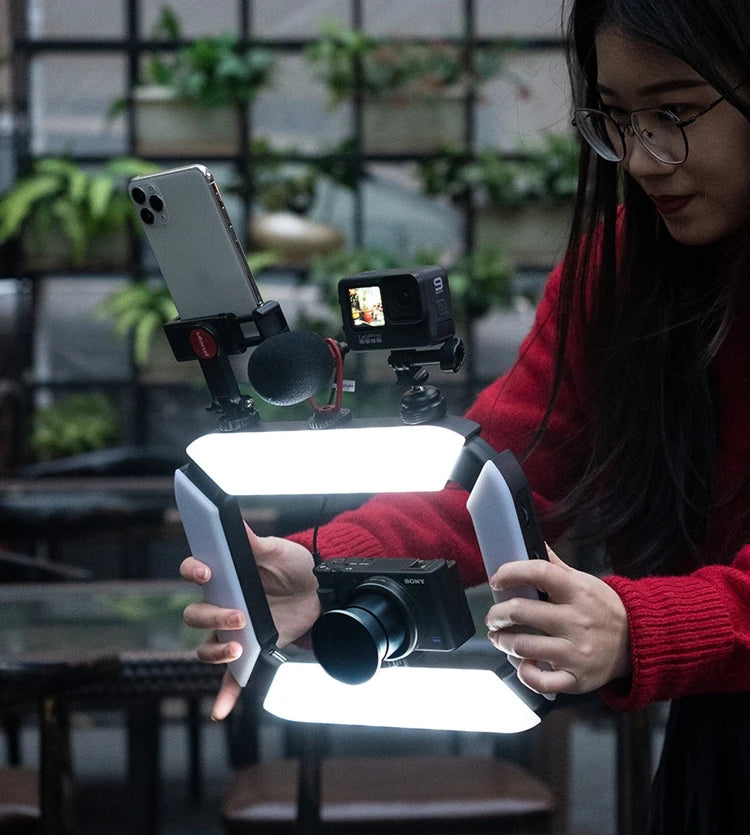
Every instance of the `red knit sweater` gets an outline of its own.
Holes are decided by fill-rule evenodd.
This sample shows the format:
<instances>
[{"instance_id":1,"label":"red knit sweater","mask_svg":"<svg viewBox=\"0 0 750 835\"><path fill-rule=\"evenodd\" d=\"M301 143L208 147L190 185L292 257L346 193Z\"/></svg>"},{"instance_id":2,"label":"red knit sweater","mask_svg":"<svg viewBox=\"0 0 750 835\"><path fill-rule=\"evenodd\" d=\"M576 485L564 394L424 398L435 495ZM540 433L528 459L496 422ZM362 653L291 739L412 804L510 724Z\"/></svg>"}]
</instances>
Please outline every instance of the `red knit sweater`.
<instances>
[{"instance_id":1,"label":"red knit sweater","mask_svg":"<svg viewBox=\"0 0 750 835\"><path fill-rule=\"evenodd\" d=\"M613 706L632 710L650 702L706 692L750 690L750 545L741 549L730 565L710 565L685 576L631 580L616 575L605 578L621 597L629 614L633 678L607 686L603 695ZM453 484L440 493L375 497L357 510L344 513L319 530L317 546L324 559L336 556L413 556L456 560L466 586L487 582L466 503L467 493ZM552 376L556 310L561 274L560 267L552 273L530 334L523 341L516 366L481 393L466 416L482 425L482 437L498 451L508 448L519 454L543 417ZM750 458L750 433L745 424L750 408L750 305L745 305L722 349L718 361L722 476L725 484L748 469ZM576 463L566 459L564 442L586 407L581 365L574 328L566 373L551 423L540 446L523 466L540 510L550 507L576 476ZM713 521L720 530L731 517L731 503ZM310 548L311 531L291 537Z\"/></svg>"}]
</instances>

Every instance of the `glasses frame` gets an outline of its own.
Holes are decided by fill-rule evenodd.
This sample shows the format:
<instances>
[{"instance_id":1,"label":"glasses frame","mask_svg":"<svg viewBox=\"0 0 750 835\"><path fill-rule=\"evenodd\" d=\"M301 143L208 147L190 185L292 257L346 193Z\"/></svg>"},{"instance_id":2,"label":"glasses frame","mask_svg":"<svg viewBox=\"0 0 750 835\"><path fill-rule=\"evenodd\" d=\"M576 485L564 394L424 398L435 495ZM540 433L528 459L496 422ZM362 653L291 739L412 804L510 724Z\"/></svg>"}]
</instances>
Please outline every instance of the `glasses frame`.
<instances>
[{"instance_id":1,"label":"glasses frame","mask_svg":"<svg viewBox=\"0 0 750 835\"><path fill-rule=\"evenodd\" d=\"M673 112L666 108L641 108L631 111L628 115L628 123L617 122L608 112L595 108L575 108L574 113L574 118L571 123L578 131L581 136L598 156L608 161L619 163L623 161L627 155L626 136L626 131L637 139L641 145L652 157L665 164L672 165L681 165L687 160L689 152L689 145L685 128L690 126L699 118L713 109L726 98L722 95L689 119L681 120ZM664 159L648 146L640 134L637 123L638 113L651 112L665 114L681 132L684 148L684 156L679 160L670 160ZM590 113L600 115L614 126L620 138L621 150L618 156L606 156L597 148L593 144L583 132L577 121L581 115Z\"/></svg>"}]
</instances>

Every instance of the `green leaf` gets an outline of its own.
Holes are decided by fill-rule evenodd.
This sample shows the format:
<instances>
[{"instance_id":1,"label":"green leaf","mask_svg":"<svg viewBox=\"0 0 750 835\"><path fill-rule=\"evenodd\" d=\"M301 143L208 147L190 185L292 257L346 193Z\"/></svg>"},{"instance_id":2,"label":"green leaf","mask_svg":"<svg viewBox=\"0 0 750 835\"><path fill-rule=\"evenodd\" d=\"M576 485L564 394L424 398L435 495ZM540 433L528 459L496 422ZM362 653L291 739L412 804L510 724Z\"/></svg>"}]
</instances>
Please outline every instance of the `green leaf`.
<instances>
[{"instance_id":1,"label":"green leaf","mask_svg":"<svg viewBox=\"0 0 750 835\"><path fill-rule=\"evenodd\" d=\"M28 220L38 205L56 193L59 189L59 181L54 175L50 174L41 177L19 180L0 202L0 244L18 235L22 227Z\"/></svg>"},{"instance_id":2,"label":"green leaf","mask_svg":"<svg viewBox=\"0 0 750 835\"><path fill-rule=\"evenodd\" d=\"M68 195L70 202L83 207L86 198L89 176L86 172L80 169L71 169L68 176Z\"/></svg>"},{"instance_id":3,"label":"green leaf","mask_svg":"<svg viewBox=\"0 0 750 835\"><path fill-rule=\"evenodd\" d=\"M159 17L152 31L153 37L157 39L177 41L181 38L182 32L181 24L178 16L171 6L165 4L161 8Z\"/></svg>"},{"instance_id":4,"label":"green leaf","mask_svg":"<svg viewBox=\"0 0 750 835\"><path fill-rule=\"evenodd\" d=\"M155 333L163 323L161 318L156 311L151 311L141 316L134 328L133 337L133 356L136 363L140 368L148 364L152 339Z\"/></svg>"},{"instance_id":5,"label":"green leaf","mask_svg":"<svg viewBox=\"0 0 750 835\"><path fill-rule=\"evenodd\" d=\"M164 324L177 316L177 311L165 283L139 281L117 290L99 304L94 314L100 317L111 317L113 321L113 332L119 336L133 335L133 359L140 368L148 363L153 336Z\"/></svg>"},{"instance_id":6,"label":"green leaf","mask_svg":"<svg viewBox=\"0 0 750 835\"><path fill-rule=\"evenodd\" d=\"M55 176L60 180L68 180L78 169L77 164L72 162L69 158L61 157L45 157L37 160L34 165L33 171L34 175L43 174L50 174Z\"/></svg>"},{"instance_id":7,"label":"green leaf","mask_svg":"<svg viewBox=\"0 0 750 835\"><path fill-rule=\"evenodd\" d=\"M74 265L81 266L85 263L88 241L88 236L83 218L78 208L61 198L57 198L52 204L51 208L53 216L60 222L64 233L71 246L71 258Z\"/></svg>"},{"instance_id":8,"label":"green leaf","mask_svg":"<svg viewBox=\"0 0 750 835\"><path fill-rule=\"evenodd\" d=\"M110 206L112 196L115 190L115 185L111 177L107 174L99 174L92 177L89 185L88 194L89 209L91 216L94 220L100 220L105 216L107 211Z\"/></svg>"}]
</instances>

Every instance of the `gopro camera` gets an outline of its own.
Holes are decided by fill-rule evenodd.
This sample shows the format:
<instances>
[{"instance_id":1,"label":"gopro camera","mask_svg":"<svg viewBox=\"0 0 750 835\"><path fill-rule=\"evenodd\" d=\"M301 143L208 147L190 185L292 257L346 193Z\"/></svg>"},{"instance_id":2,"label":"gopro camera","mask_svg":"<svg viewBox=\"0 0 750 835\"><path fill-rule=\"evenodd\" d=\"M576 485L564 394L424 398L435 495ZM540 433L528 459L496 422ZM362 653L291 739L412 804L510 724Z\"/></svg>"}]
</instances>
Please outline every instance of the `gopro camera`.
<instances>
[{"instance_id":1,"label":"gopro camera","mask_svg":"<svg viewBox=\"0 0 750 835\"><path fill-rule=\"evenodd\" d=\"M428 560L415 559L350 557L327 560L313 568L319 584L318 595L323 609L311 632L313 650L317 660L329 675L350 685L368 681L377 671L382 661L398 661L414 651L453 651L475 634L475 627L455 562L440 559Z\"/></svg>"},{"instance_id":2,"label":"gopro camera","mask_svg":"<svg viewBox=\"0 0 750 835\"><path fill-rule=\"evenodd\" d=\"M397 349L411 349L442 344L455 334L447 272L441 266L426 266L407 270L401 269L362 272L354 276L341 279L337 287L346 341L351 350Z\"/></svg>"}]
</instances>

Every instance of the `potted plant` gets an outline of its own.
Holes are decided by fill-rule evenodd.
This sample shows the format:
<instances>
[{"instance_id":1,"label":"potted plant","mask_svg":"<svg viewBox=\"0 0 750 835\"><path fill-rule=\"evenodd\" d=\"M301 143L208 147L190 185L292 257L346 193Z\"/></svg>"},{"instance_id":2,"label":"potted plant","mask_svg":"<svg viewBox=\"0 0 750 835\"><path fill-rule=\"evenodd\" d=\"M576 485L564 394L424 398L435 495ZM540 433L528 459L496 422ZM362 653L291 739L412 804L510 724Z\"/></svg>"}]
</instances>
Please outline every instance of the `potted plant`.
<instances>
[{"instance_id":1,"label":"potted plant","mask_svg":"<svg viewBox=\"0 0 750 835\"><path fill-rule=\"evenodd\" d=\"M471 67L462 46L441 41L420 42L392 39L377 39L359 30L346 28L337 19L322 22L320 38L305 49L305 56L319 79L329 88L329 106L336 107L356 95L361 94L363 103L362 150L366 153L422 153L462 142L464 130L464 101L469 88L503 71L502 52L505 47L502 43L475 51Z\"/></svg>"},{"instance_id":2,"label":"potted plant","mask_svg":"<svg viewBox=\"0 0 750 835\"><path fill-rule=\"evenodd\" d=\"M88 170L70 158L37 158L28 174L19 178L0 200L0 245L13 240L20 241L25 267L35 270L61 270L73 268L106 269L124 269L130 257L130 233L140 230L124 185L130 177L155 171L154 166L142 160L129 158L114 158L100 170Z\"/></svg>"},{"instance_id":3,"label":"potted plant","mask_svg":"<svg viewBox=\"0 0 750 835\"><path fill-rule=\"evenodd\" d=\"M106 395L95 393L76 393L63 398L49 405L36 407L32 415L32 422L29 444L30 455L34 461L46 461L114 446L120 435L120 423L117 412L111 400Z\"/></svg>"},{"instance_id":4,"label":"potted plant","mask_svg":"<svg viewBox=\"0 0 750 835\"><path fill-rule=\"evenodd\" d=\"M425 194L445 196L465 207L471 200L476 210L475 247L501 245L515 264L547 267L562 255L567 239L578 178L578 144L573 136L546 134L538 145L523 147L511 157L494 149L486 149L473 156L454 154L419 162L418 171Z\"/></svg>"},{"instance_id":5,"label":"potted plant","mask_svg":"<svg viewBox=\"0 0 750 835\"><path fill-rule=\"evenodd\" d=\"M214 156L235 154L239 150L241 120L246 108L270 80L275 59L270 50L259 48L241 48L233 34L199 38L182 46L182 28L178 17L170 6L163 6L152 37L175 45L168 58L156 53L147 64L145 82L134 89L133 96L137 153L146 156L181 155L201 154ZM124 102L118 99L111 112L116 113L123 108Z\"/></svg>"},{"instance_id":6,"label":"potted plant","mask_svg":"<svg viewBox=\"0 0 750 835\"><path fill-rule=\"evenodd\" d=\"M346 181L347 169L344 159L336 163L323 159L313 162L287 162L272 150L265 140L258 139L253 142L252 189L257 209L251 214L249 234L254 248L276 252L282 265L292 269L308 270L315 257L327 255L341 248L344 242L344 234L336 227L314 221L307 216L316 200L322 176L334 179L350 188L352 182Z\"/></svg>"}]
</instances>

